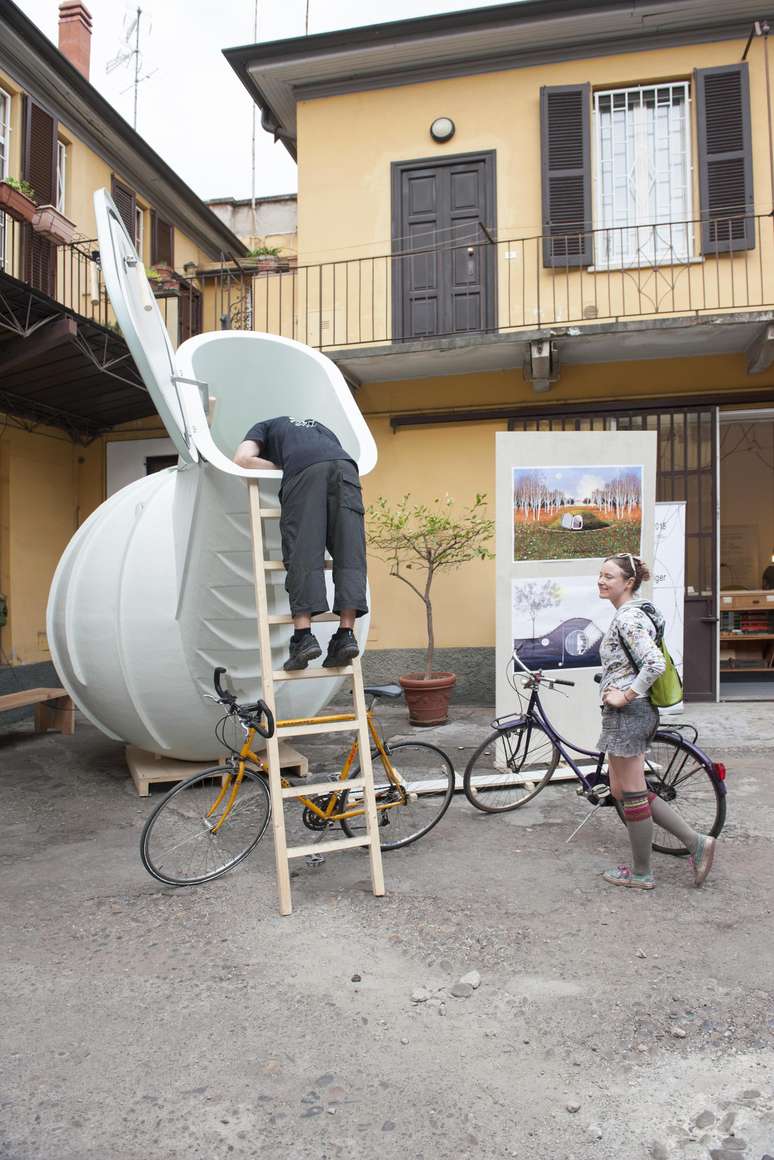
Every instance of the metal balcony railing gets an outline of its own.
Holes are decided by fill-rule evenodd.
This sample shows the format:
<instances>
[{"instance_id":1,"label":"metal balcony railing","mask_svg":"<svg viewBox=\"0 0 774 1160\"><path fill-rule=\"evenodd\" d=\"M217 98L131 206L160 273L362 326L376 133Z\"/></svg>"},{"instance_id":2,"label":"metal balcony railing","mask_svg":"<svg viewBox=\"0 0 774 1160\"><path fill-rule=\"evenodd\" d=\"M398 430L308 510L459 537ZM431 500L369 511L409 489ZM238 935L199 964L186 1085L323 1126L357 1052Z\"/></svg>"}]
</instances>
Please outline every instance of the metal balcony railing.
<instances>
[{"instance_id":1,"label":"metal balcony railing","mask_svg":"<svg viewBox=\"0 0 774 1160\"><path fill-rule=\"evenodd\" d=\"M724 218L656 223L511 239L477 238L371 257L347 258L275 272L252 272L234 263L223 263L219 284L206 309L204 328L250 329L282 335L321 349L374 345L482 333L505 333L571 325L641 320L763 309L774 305L774 221L770 215L734 215Z\"/></svg>"},{"instance_id":2,"label":"metal balcony railing","mask_svg":"<svg viewBox=\"0 0 774 1160\"><path fill-rule=\"evenodd\" d=\"M106 290L99 263L99 242L95 239L86 239L63 245L43 244L29 226L0 213L0 270L24 285L29 290L46 296L75 314L120 333ZM154 285L154 293L172 341L176 346L179 338L199 332L201 320L192 306L193 289L189 282L181 280L179 287L171 290L167 287ZM186 334L180 335L181 312L184 312Z\"/></svg>"}]
</instances>

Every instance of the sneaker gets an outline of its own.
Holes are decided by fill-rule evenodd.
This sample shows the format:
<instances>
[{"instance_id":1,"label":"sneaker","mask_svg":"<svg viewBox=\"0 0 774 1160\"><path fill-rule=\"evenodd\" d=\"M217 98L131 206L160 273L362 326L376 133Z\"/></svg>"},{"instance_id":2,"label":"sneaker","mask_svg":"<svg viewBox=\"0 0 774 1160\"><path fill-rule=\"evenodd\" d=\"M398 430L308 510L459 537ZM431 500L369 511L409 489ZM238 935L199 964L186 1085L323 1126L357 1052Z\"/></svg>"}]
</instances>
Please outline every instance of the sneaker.
<instances>
[{"instance_id":1,"label":"sneaker","mask_svg":"<svg viewBox=\"0 0 774 1160\"><path fill-rule=\"evenodd\" d=\"M350 661L359 655L359 648L354 633L351 629L339 629L330 640L326 657L323 663L323 667L330 668L344 667Z\"/></svg>"},{"instance_id":2,"label":"sneaker","mask_svg":"<svg viewBox=\"0 0 774 1160\"><path fill-rule=\"evenodd\" d=\"M652 872L645 874L635 874L630 867L623 865L609 869L603 873L604 880L609 883L635 889L648 890L654 889L656 884Z\"/></svg>"},{"instance_id":3,"label":"sneaker","mask_svg":"<svg viewBox=\"0 0 774 1160\"><path fill-rule=\"evenodd\" d=\"M700 835L699 840L695 854L691 856L691 861L694 871L695 886L700 887L708 875L713 863L716 841L712 836Z\"/></svg>"},{"instance_id":4,"label":"sneaker","mask_svg":"<svg viewBox=\"0 0 774 1160\"><path fill-rule=\"evenodd\" d=\"M310 631L297 640L294 633L289 642L289 656L282 666L285 671L295 671L305 669L310 661L321 656L322 650L315 636Z\"/></svg>"}]
</instances>

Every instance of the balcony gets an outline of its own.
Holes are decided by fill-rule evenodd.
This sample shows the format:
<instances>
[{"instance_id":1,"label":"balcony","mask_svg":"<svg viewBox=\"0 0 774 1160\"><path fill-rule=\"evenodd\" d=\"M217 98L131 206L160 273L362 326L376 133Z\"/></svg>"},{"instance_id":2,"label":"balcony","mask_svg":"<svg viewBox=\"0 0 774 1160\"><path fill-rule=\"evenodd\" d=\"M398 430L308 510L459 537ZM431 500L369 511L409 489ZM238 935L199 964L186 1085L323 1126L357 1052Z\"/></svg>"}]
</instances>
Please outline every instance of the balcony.
<instances>
[{"instance_id":1,"label":"balcony","mask_svg":"<svg viewBox=\"0 0 774 1160\"><path fill-rule=\"evenodd\" d=\"M90 239L57 246L39 238L30 227L0 213L0 365L3 370L0 409L22 418L62 427L78 438L88 438L117 424L152 415L155 410L133 361L109 303L99 265L98 242ZM176 276L154 288L173 345L201 329L200 293L190 281Z\"/></svg>"},{"instance_id":2,"label":"balcony","mask_svg":"<svg viewBox=\"0 0 774 1160\"><path fill-rule=\"evenodd\" d=\"M695 220L510 239L493 239L481 230L475 239L405 252L338 260L271 273L254 273L232 263L222 266L219 284L209 299L204 329L226 327L264 331L301 341L326 352L359 382L521 366L529 339L552 337L560 343L562 362L650 358L746 351L770 321L774 297L774 223L770 215L735 216L706 222ZM741 248L753 229L753 249Z\"/></svg>"}]
</instances>

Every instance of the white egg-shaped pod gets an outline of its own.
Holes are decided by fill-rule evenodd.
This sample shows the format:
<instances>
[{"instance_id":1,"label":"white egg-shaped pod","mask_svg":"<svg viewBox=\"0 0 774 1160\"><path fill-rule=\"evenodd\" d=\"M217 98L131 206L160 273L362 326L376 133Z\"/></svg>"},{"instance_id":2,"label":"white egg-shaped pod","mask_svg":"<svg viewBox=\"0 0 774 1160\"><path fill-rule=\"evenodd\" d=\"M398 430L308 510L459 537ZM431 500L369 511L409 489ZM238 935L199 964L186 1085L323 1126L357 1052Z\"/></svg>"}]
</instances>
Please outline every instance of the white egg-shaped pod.
<instances>
[{"instance_id":1,"label":"white egg-shaped pod","mask_svg":"<svg viewBox=\"0 0 774 1160\"><path fill-rule=\"evenodd\" d=\"M53 659L63 683L85 715L107 735L166 756L191 760L216 758L222 750L212 731L223 710L203 697L212 691L213 668L225 666L238 699L252 701L260 697L259 656L246 484L206 466L190 464L152 475L123 489L97 509L69 544L56 571L49 601L48 632ZM316 715L343 681L334 679L280 683L276 690L277 713L283 718ZM269 614L288 612L283 572L268 572ZM290 626L271 627L273 668L279 668L286 656ZM266 544L269 557L280 558L277 520L267 521ZM314 629L324 649L336 625L320 624ZM357 637L364 646L368 617L357 622Z\"/></svg>"},{"instance_id":2,"label":"white egg-shaped pod","mask_svg":"<svg viewBox=\"0 0 774 1160\"><path fill-rule=\"evenodd\" d=\"M230 332L196 336L173 353L160 326L159 310L119 215L105 190L94 196L106 286L123 332L163 420L181 453L180 465L132 483L103 503L76 533L61 558L50 589L47 625L52 658L63 684L83 713L107 735L147 750L178 759L210 760L223 752L212 731L223 710L208 700L215 667L225 666L238 699L251 702L262 696L247 481L254 473L240 470L230 457L254 421L284 414L316 419L331 428L364 474L376 461L375 443L338 368L321 354L291 340L256 333ZM317 715L342 684L342 678L279 682L275 692L278 717L293 718ZM289 614L284 571L267 571L269 616ZM286 655L291 625L271 625L272 668L279 669ZM266 557L281 560L279 521L263 520ZM262 506L279 507L279 471L260 479ZM314 629L324 651L336 624L319 622ZM365 648L369 618L365 615L355 626L361 652ZM325 574L329 605L333 604L332 575ZM211 428L206 421L202 399L210 398Z\"/></svg>"}]
</instances>

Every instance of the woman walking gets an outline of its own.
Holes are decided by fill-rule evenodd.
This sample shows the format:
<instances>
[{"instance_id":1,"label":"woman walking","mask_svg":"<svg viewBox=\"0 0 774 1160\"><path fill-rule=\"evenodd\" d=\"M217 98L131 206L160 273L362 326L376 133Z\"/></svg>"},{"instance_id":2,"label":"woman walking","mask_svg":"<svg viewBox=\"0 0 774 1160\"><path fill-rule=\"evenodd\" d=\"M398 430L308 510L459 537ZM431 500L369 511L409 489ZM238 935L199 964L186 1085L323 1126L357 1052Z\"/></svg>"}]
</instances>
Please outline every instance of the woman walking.
<instances>
[{"instance_id":1,"label":"woman walking","mask_svg":"<svg viewBox=\"0 0 774 1160\"><path fill-rule=\"evenodd\" d=\"M650 579L650 571L640 558L627 553L610 557L603 563L598 580L599 598L610 600L617 611L600 647L601 669L602 731L597 748L607 753L611 793L622 805L631 846L632 864L609 869L602 875L608 883L647 891L655 888L651 862L654 822L678 839L690 851L696 887L701 885L709 873L714 856L715 838L695 832L680 814L647 788L644 772L644 754L659 724L659 714L647 695L652 684L665 671L665 659L656 644L657 634L663 631L663 618L656 609L656 624L634 597L643 581Z\"/></svg>"}]
</instances>

